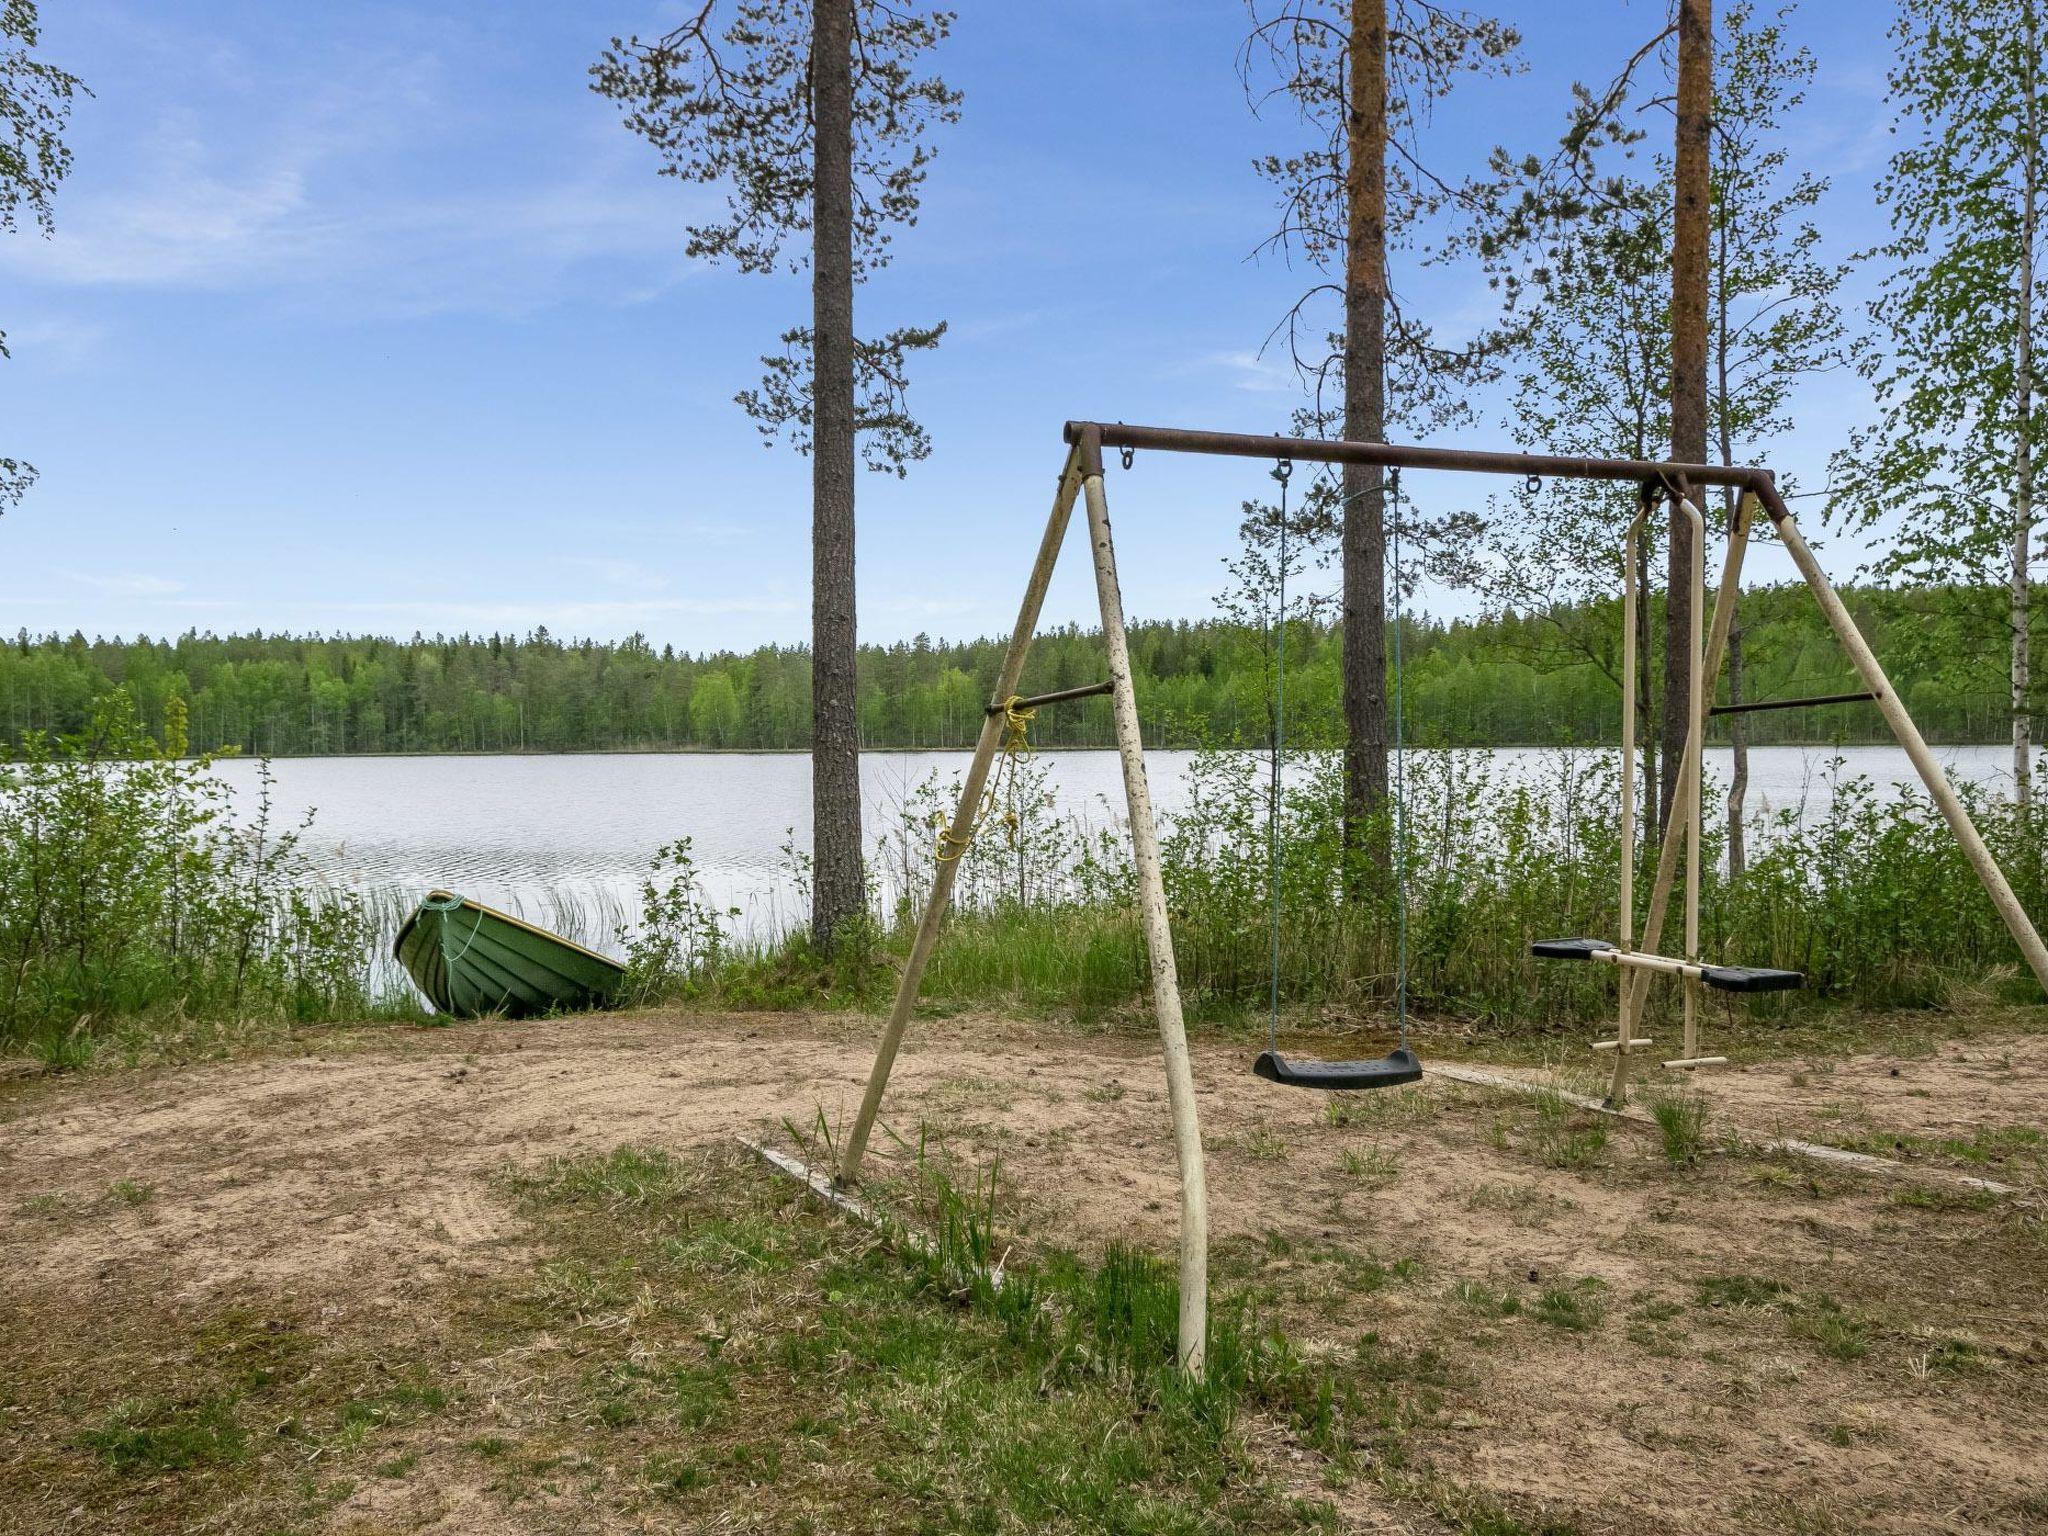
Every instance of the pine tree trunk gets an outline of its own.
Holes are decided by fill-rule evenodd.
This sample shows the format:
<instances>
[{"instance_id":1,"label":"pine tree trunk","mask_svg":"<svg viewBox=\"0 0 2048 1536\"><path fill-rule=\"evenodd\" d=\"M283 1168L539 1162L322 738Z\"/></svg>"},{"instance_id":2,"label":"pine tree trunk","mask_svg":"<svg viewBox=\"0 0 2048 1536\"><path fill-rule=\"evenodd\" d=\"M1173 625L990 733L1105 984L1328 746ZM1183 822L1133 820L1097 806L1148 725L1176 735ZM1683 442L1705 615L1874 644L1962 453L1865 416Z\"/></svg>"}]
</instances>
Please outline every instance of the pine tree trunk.
<instances>
[{"instance_id":1,"label":"pine tree trunk","mask_svg":"<svg viewBox=\"0 0 2048 1536\"><path fill-rule=\"evenodd\" d=\"M1710 214L1709 129L1712 89L1711 0L1680 0L1672 285L1672 459L1682 463L1703 463L1707 456L1707 316ZM1663 749L1666 769L1660 802L1659 827L1668 822L1677 774L1669 769L1683 754L1691 710L1690 643L1693 550L1690 524L1674 505L1669 524L1664 673Z\"/></svg>"},{"instance_id":2,"label":"pine tree trunk","mask_svg":"<svg viewBox=\"0 0 2048 1536\"><path fill-rule=\"evenodd\" d=\"M855 493L855 423L852 224L852 61L854 0L815 0L812 85L815 134L813 285L814 314L812 744L814 826L812 928L814 944L830 953L846 923L864 909L856 684Z\"/></svg>"},{"instance_id":3,"label":"pine tree trunk","mask_svg":"<svg viewBox=\"0 0 2048 1536\"><path fill-rule=\"evenodd\" d=\"M2015 470L2010 585L2012 735L2015 803L2024 808L2031 804L2030 634L2030 560L2034 507L2031 448L2034 341L2032 324L2036 282L2035 253L2040 167L2040 127L2036 107L2033 50L2029 47L2021 153L2023 192L2017 295Z\"/></svg>"},{"instance_id":4,"label":"pine tree trunk","mask_svg":"<svg viewBox=\"0 0 2048 1536\"><path fill-rule=\"evenodd\" d=\"M1360 441L1383 441L1385 436L1386 156L1387 25L1385 0L1352 0L1349 52L1351 94L1347 136L1347 228L1344 359L1345 398L1344 437ZM1384 837L1376 835L1388 788L1384 491L1382 467L1346 465L1343 472L1344 511L1341 536L1343 603L1343 707L1346 726L1344 832L1348 884L1353 895L1360 894L1368 861L1383 862L1388 855Z\"/></svg>"}]
</instances>

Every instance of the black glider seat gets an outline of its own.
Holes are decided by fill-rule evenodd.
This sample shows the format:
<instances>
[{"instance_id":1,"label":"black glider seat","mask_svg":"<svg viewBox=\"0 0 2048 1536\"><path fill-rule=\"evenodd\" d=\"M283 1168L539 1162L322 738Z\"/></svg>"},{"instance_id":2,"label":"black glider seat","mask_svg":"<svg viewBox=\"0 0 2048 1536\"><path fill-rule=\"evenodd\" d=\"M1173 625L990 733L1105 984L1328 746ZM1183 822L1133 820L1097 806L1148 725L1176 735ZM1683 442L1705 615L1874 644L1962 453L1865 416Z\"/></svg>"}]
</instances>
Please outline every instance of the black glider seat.
<instances>
[{"instance_id":1,"label":"black glider seat","mask_svg":"<svg viewBox=\"0 0 2048 1536\"><path fill-rule=\"evenodd\" d=\"M1724 991L1750 993L1795 990L1803 988L1804 978L1802 973L1789 970L1754 967L1726 966L1708 966L1703 968L1702 978L1707 985Z\"/></svg>"},{"instance_id":2,"label":"black glider seat","mask_svg":"<svg viewBox=\"0 0 2048 1536\"><path fill-rule=\"evenodd\" d=\"M1403 1047L1378 1060L1342 1061L1290 1060L1273 1051L1262 1052L1254 1064L1254 1075L1282 1085L1323 1090L1372 1089L1416 1082L1423 1076L1423 1066L1414 1052Z\"/></svg>"},{"instance_id":3,"label":"black glider seat","mask_svg":"<svg viewBox=\"0 0 2048 1536\"><path fill-rule=\"evenodd\" d=\"M1793 990L1803 988L1804 975L1796 971L1758 967L1728 966L1702 966L1701 977L1706 985L1728 992L1754 993ZM1595 938L1559 938L1534 941L1529 948L1534 957L1585 961L1598 954L1616 951L1617 946L1611 942Z\"/></svg>"},{"instance_id":4,"label":"black glider seat","mask_svg":"<svg viewBox=\"0 0 2048 1536\"><path fill-rule=\"evenodd\" d=\"M1593 954L1615 950L1616 946L1610 942L1595 938L1560 938L1534 941L1531 945L1531 952L1534 957L1579 960L1590 959Z\"/></svg>"}]
</instances>

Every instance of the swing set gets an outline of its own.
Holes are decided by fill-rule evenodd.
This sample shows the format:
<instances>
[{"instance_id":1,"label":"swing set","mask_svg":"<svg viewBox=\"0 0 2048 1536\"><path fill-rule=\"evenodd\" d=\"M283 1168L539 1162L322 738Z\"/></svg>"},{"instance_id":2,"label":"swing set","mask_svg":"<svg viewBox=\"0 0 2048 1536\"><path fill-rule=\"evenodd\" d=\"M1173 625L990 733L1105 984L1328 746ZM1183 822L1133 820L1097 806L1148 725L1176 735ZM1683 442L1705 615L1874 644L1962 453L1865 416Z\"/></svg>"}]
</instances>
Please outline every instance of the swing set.
<instances>
[{"instance_id":1,"label":"swing set","mask_svg":"<svg viewBox=\"0 0 2048 1536\"><path fill-rule=\"evenodd\" d=\"M1286 539L1285 490L1295 462L1379 466L1392 472L1397 569L1400 526L1399 473L1406 469L1633 483L1641 498L1625 539L1621 915L1618 941L1587 938L1541 940L1531 947L1541 957L1612 963L1622 972L1617 1037L1594 1045L1615 1055L1610 1103L1626 1097L1632 1053L1653 1043L1635 1036L1650 982L1660 973L1682 979L1685 1039L1673 1066L1696 1068L1721 1059L1698 1055L1696 1004L1701 987L1746 993L1799 986L1799 973L1702 964L1697 955L1701 752L1754 512L1761 506L1866 686L1864 694L1724 708L1797 707L1865 699L1876 704L1915 768L2038 980L2048 989L2048 950L1856 625L1808 547L1767 469L1696 465L1229 433L1072 421L1064 427L1068 454L955 814L943 834L932 886L881 1037L860 1109L841 1149L837 1183L857 1184L876 1118L950 901L962 851L989 812L991 766L1014 754L1027 712L1075 698L1109 694L1125 788L1140 920L1146 943L1152 1005L1160 1037L1181 1186L1178 1351L1181 1368L1199 1378L1205 1357L1208 1241L1205 1163L1104 483L1103 449L1119 449L1126 470L1139 450L1275 461L1283 494L1280 537ZM1634 932L1635 554L1652 510L1669 502L1693 530L1691 669L1693 710L1641 933ZM1016 692L1076 500L1085 506L1109 677L1100 684L1025 699ZM1424 1070L1407 1043L1406 896L1396 902L1398 1049L1379 1061L1325 1062L1283 1057L1278 1050L1279 793L1284 737L1284 671L1275 701L1269 807L1269 877L1272 881L1274 962L1267 1049L1253 1065L1257 1076L1285 1086L1325 1089L1374 1088L1415 1081ZM1694 498L1705 487L1729 487L1739 496L1711 624L1702 629L1705 525ZM1686 861L1684 955L1667 957L1659 949L1682 854ZM1275 657L1284 662L1284 543ZM1395 715L1397 773L1402 762L1399 703ZM1394 635L1397 663L1400 634L1397 579ZM1396 816L1405 817L1403 787L1397 779Z\"/></svg>"}]
</instances>

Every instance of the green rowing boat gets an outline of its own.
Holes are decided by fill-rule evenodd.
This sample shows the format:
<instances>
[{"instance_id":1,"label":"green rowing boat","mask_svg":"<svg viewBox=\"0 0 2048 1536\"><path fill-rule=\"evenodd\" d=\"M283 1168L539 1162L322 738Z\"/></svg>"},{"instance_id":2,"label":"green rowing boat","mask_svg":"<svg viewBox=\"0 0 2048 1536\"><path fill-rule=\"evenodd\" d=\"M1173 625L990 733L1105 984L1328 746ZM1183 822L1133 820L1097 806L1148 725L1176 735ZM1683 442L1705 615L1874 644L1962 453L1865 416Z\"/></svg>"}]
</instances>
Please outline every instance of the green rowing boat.
<instances>
[{"instance_id":1,"label":"green rowing boat","mask_svg":"<svg viewBox=\"0 0 2048 1536\"><path fill-rule=\"evenodd\" d=\"M626 974L617 962L523 921L453 893L435 889L409 917L395 938L393 953L438 1011L463 1017L497 1014L513 1017L586 1010L613 1004Z\"/></svg>"}]
</instances>

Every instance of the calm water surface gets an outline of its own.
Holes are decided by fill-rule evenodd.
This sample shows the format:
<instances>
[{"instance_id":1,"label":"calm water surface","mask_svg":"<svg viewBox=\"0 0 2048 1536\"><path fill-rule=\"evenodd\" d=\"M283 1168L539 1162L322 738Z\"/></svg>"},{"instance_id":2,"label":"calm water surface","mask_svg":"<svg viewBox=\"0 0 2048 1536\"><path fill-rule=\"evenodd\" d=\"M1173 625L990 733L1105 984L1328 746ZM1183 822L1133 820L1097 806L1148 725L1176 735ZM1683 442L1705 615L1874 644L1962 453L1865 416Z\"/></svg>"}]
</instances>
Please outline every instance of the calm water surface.
<instances>
[{"instance_id":1,"label":"calm water surface","mask_svg":"<svg viewBox=\"0 0 2048 1536\"><path fill-rule=\"evenodd\" d=\"M392 903L441 885L544 921L565 909L584 914L583 937L606 948L611 925L637 909L638 879L659 846L689 836L708 890L719 903L743 908L745 927L758 933L783 927L800 916L785 846L809 850L809 757L793 754L700 754L536 755L279 759L274 763L276 811L288 820L315 813L303 845L322 880ZM1826 765L1837 753L1887 795L1916 780L1902 751L1892 747L1762 747L1751 751L1751 807L1759 815L1791 807L1818 816L1827 805ZM899 820L914 787L934 774L950 784L967 766L966 752L872 752L861 760L868 836ZM1098 826L1121 819L1122 788L1117 756L1108 751L1045 753L1040 758L1062 811ZM1952 775L1996 788L2010 782L2009 748L1985 746L1941 749ZM1156 805L1169 812L1187 803L1189 752L1148 753L1148 771ZM1531 775L1556 762L1557 752L1532 749L1471 750L1505 775ZM255 786L256 763L230 759L217 766L246 809ZM1726 751L1708 754L1709 776L1725 780L1730 760ZM591 914L612 914L592 933Z\"/></svg>"}]
</instances>

